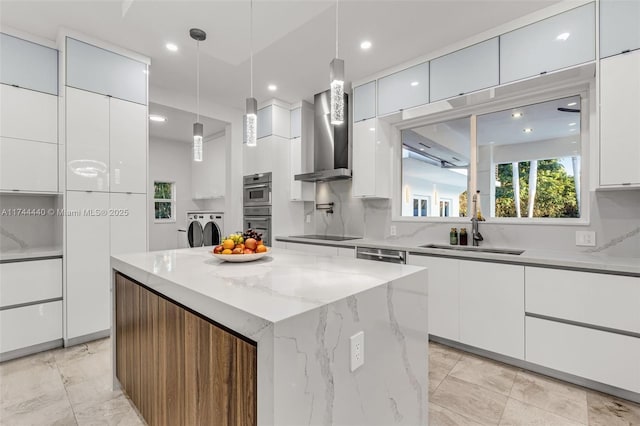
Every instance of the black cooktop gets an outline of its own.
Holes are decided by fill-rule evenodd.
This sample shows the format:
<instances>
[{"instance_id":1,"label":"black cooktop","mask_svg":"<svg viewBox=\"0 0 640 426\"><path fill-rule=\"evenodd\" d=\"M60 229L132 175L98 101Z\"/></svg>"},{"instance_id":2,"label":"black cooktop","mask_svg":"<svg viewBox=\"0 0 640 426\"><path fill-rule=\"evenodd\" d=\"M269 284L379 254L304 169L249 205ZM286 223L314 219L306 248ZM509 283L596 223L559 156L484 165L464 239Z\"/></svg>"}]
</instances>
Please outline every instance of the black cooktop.
<instances>
[{"instance_id":1,"label":"black cooktop","mask_svg":"<svg viewBox=\"0 0 640 426\"><path fill-rule=\"evenodd\" d=\"M320 240L339 241L344 241L348 240L361 239L362 237L337 236L333 235L298 235L296 236L290 236L293 238L299 238L316 239Z\"/></svg>"}]
</instances>

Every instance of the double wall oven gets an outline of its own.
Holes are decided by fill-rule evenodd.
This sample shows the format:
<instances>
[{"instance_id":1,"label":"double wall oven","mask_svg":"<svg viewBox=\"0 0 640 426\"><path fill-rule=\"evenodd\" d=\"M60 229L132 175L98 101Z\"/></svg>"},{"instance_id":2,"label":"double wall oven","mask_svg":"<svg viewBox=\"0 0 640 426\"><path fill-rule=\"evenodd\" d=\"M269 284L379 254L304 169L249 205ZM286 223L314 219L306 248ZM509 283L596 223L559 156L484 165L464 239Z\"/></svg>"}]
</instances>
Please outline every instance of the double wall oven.
<instances>
[{"instance_id":1,"label":"double wall oven","mask_svg":"<svg viewBox=\"0 0 640 426\"><path fill-rule=\"evenodd\" d=\"M245 176L243 179L243 226L245 230L250 228L261 234L263 241L267 246L271 247L272 207L272 172Z\"/></svg>"}]
</instances>

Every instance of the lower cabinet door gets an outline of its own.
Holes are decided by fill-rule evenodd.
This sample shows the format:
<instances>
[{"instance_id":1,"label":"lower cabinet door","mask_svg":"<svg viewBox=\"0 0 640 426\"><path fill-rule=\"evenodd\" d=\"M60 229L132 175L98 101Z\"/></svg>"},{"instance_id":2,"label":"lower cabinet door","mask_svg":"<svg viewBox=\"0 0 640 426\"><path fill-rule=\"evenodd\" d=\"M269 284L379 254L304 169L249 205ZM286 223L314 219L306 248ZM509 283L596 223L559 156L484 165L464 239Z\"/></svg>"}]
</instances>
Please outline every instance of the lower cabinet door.
<instances>
[{"instance_id":1,"label":"lower cabinet door","mask_svg":"<svg viewBox=\"0 0 640 426\"><path fill-rule=\"evenodd\" d=\"M40 304L27 306L0 311L0 353L4 353L24 348L43 343L54 341L62 338L62 301L57 301Z\"/></svg>"},{"instance_id":2,"label":"lower cabinet door","mask_svg":"<svg viewBox=\"0 0 640 426\"><path fill-rule=\"evenodd\" d=\"M337 250L337 255L340 257L344 257L355 258L355 249L353 248L344 248L338 247Z\"/></svg>"},{"instance_id":3,"label":"lower cabinet door","mask_svg":"<svg viewBox=\"0 0 640 426\"><path fill-rule=\"evenodd\" d=\"M429 334L455 341L460 341L460 324L459 320L460 314L459 260L425 256L409 255L406 262L411 265L422 266L428 268L428 324Z\"/></svg>"},{"instance_id":4,"label":"lower cabinet door","mask_svg":"<svg viewBox=\"0 0 640 426\"><path fill-rule=\"evenodd\" d=\"M524 359L524 266L470 261L460 261L460 341L472 346L519 359Z\"/></svg>"},{"instance_id":5,"label":"lower cabinet door","mask_svg":"<svg viewBox=\"0 0 640 426\"><path fill-rule=\"evenodd\" d=\"M67 191L66 204L67 213L66 220L67 253L66 260L67 273L66 302L66 338L70 339L110 329L110 276L109 221L109 193Z\"/></svg>"},{"instance_id":6,"label":"lower cabinet door","mask_svg":"<svg viewBox=\"0 0 640 426\"><path fill-rule=\"evenodd\" d=\"M297 251L301 253L305 253L321 255L332 256L336 256L338 251L337 247L321 245L294 243L287 242L286 249Z\"/></svg>"},{"instance_id":7,"label":"lower cabinet door","mask_svg":"<svg viewBox=\"0 0 640 426\"><path fill-rule=\"evenodd\" d=\"M640 338L623 335L531 317L526 317L526 361L571 374L634 392L640 392Z\"/></svg>"},{"instance_id":8,"label":"lower cabinet door","mask_svg":"<svg viewBox=\"0 0 640 426\"><path fill-rule=\"evenodd\" d=\"M110 193L110 239L111 255L140 252L146 251L147 247L147 203L146 194Z\"/></svg>"}]
</instances>

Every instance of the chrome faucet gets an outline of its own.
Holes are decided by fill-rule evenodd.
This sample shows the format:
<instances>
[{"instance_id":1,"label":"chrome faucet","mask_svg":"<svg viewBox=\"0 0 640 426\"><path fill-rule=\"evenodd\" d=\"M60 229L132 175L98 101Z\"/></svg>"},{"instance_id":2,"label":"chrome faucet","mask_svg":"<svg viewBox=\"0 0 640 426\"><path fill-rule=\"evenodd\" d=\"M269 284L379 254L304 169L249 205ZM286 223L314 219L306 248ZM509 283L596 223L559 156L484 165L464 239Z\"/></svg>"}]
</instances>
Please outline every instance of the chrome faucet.
<instances>
[{"instance_id":1,"label":"chrome faucet","mask_svg":"<svg viewBox=\"0 0 640 426\"><path fill-rule=\"evenodd\" d=\"M472 246L479 246L479 242L483 241L483 237L479 231L479 221L483 221L485 220L483 216L478 217L478 212L477 207L478 197L480 192L478 189L472 198L472 202L473 214L471 219L472 223Z\"/></svg>"}]
</instances>

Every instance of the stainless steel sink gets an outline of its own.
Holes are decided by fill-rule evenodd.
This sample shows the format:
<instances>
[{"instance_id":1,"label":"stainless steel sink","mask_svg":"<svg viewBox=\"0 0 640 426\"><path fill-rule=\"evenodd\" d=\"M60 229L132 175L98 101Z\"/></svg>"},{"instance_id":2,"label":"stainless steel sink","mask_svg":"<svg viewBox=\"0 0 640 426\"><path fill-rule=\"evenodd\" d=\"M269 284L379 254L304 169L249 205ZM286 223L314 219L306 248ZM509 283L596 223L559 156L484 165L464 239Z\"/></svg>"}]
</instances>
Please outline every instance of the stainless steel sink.
<instances>
[{"instance_id":1,"label":"stainless steel sink","mask_svg":"<svg viewBox=\"0 0 640 426\"><path fill-rule=\"evenodd\" d=\"M525 250L511 249L491 248L485 247L463 246L442 245L434 244L426 244L419 247L428 248L441 249L459 251L480 252L502 254L517 255L521 255Z\"/></svg>"}]
</instances>

